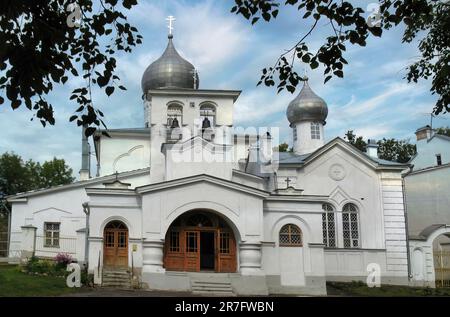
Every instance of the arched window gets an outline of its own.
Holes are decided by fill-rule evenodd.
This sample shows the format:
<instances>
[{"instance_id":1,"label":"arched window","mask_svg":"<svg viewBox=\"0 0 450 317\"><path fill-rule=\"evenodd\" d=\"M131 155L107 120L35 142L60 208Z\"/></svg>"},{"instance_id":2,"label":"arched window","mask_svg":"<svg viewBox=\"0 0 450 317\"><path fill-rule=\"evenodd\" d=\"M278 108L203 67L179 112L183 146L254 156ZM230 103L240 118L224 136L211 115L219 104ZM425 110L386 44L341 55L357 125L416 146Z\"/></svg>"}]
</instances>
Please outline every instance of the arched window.
<instances>
[{"instance_id":1,"label":"arched window","mask_svg":"<svg viewBox=\"0 0 450 317\"><path fill-rule=\"evenodd\" d=\"M316 139L320 140L320 126L318 122L311 122L311 139Z\"/></svg>"},{"instance_id":2,"label":"arched window","mask_svg":"<svg viewBox=\"0 0 450 317\"><path fill-rule=\"evenodd\" d=\"M214 225L213 224L210 218L203 214L194 214L188 218L186 222L187 226L200 227L211 227Z\"/></svg>"},{"instance_id":3,"label":"arched window","mask_svg":"<svg viewBox=\"0 0 450 317\"><path fill-rule=\"evenodd\" d=\"M210 104L205 104L200 106L200 117L202 125L206 118L209 121L210 127L214 127L215 126L216 116L216 109L214 105Z\"/></svg>"},{"instance_id":4,"label":"arched window","mask_svg":"<svg viewBox=\"0 0 450 317\"><path fill-rule=\"evenodd\" d=\"M328 204L323 204L322 207L323 210L322 217L323 243L324 243L326 247L332 247L330 248L336 247L336 230L335 215L335 211L332 205Z\"/></svg>"},{"instance_id":5,"label":"arched window","mask_svg":"<svg viewBox=\"0 0 450 317\"><path fill-rule=\"evenodd\" d=\"M301 229L297 226L293 224L287 224L282 227L279 233L279 245L282 246L290 246L301 247L302 245L302 234Z\"/></svg>"},{"instance_id":6,"label":"arched window","mask_svg":"<svg viewBox=\"0 0 450 317\"><path fill-rule=\"evenodd\" d=\"M170 104L167 108L167 127L171 127L173 126L175 118L178 125L177 127L181 127L182 123L183 115L183 108L181 105L177 104Z\"/></svg>"},{"instance_id":7,"label":"arched window","mask_svg":"<svg viewBox=\"0 0 450 317\"><path fill-rule=\"evenodd\" d=\"M359 236L359 229L358 208L353 204L349 203L349 204L344 205L342 212L343 229L343 233L344 247L347 248L356 248L360 247Z\"/></svg>"}]
</instances>

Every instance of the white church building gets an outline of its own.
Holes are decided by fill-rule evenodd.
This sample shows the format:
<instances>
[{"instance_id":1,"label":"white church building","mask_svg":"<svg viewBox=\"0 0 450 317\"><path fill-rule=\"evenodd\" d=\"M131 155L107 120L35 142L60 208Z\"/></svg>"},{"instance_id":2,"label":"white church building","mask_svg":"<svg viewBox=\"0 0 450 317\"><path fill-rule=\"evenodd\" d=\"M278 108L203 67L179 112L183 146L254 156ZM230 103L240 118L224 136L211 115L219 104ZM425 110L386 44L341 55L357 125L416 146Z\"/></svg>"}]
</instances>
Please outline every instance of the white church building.
<instances>
[{"instance_id":1,"label":"white church building","mask_svg":"<svg viewBox=\"0 0 450 317\"><path fill-rule=\"evenodd\" d=\"M170 33L165 52L145 70L142 79L144 114L143 127L107 130L108 136L98 130L93 139L98 175L90 177L90 145L83 137L82 164L79 181L68 185L22 193L8 197L12 210L10 256L30 256L53 257L59 252L68 252L79 262L87 265L90 273L95 273L97 283L106 286L123 286L124 280L140 281L143 286L157 290L212 291L238 295L291 294L326 294L326 281L365 281L371 270L380 268L381 284L408 284L408 269L405 218L401 172L407 166L377 158L377 146L371 142L366 155L338 137L325 143L325 125L328 113L327 103L312 91L306 78L299 94L288 104L286 113L292 130L293 152L279 152L272 150L277 133L275 128L262 132L236 129L233 120L234 106L240 94L238 90L199 89L200 81L193 65L181 57L174 47L173 37Z\"/></svg>"}]
</instances>

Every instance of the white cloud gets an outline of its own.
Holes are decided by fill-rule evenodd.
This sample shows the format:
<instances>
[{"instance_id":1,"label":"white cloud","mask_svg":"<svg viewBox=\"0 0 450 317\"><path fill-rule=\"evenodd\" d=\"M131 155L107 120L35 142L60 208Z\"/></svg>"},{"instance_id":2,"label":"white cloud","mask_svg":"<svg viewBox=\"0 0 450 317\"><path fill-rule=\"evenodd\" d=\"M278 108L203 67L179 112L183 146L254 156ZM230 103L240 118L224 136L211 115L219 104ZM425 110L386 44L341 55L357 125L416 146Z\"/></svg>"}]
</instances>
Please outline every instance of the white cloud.
<instances>
[{"instance_id":1,"label":"white cloud","mask_svg":"<svg viewBox=\"0 0 450 317\"><path fill-rule=\"evenodd\" d=\"M220 71L220 66L249 49L250 49L248 40L250 27L239 20L222 8L215 6L215 1L206 1L206 2L188 6L180 4L175 5L177 17L175 33L175 38L178 44L177 49L182 53L203 73L215 73Z\"/></svg>"},{"instance_id":2,"label":"white cloud","mask_svg":"<svg viewBox=\"0 0 450 317\"><path fill-rule=\"evenodd\" d=\"M268 118L285 110L290 102L294 97L286 92L278 95L274 89L262 87L257 88L247 92L243 92L241 96L235 104L235 120L236 124L246 124L250 123L254 124Z\"/></svg>"}]
</instances>

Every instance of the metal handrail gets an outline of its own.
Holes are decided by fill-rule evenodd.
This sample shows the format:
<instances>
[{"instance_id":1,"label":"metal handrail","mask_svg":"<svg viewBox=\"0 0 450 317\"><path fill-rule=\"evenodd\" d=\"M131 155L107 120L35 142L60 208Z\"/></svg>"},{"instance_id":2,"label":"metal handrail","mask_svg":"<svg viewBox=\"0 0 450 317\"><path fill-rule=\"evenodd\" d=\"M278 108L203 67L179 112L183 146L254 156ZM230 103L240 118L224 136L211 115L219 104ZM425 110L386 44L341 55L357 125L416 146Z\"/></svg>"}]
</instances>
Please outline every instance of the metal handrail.
<instances>
[{"instance_id":1,"label":"metal handrail","mask_svg":"<svg viewBox=\"0 0 450 317\"><path fill-rule=\"evenodd\" d=\"M131 256L131 280L133 283L134 273L134 257L133 255L134 253L132 249Z\"/></svg>"},{"instance_id":2,"label":"metal handrail","mask_svg":"<svg viewBox=\"0 0 450 317\"><path fill-rule=\"evenodd\" d=\"M101 250L99 250L98 263L97 272L97 276L100 277L100 262L101 254Z\"/></svg>"}]
</instances>

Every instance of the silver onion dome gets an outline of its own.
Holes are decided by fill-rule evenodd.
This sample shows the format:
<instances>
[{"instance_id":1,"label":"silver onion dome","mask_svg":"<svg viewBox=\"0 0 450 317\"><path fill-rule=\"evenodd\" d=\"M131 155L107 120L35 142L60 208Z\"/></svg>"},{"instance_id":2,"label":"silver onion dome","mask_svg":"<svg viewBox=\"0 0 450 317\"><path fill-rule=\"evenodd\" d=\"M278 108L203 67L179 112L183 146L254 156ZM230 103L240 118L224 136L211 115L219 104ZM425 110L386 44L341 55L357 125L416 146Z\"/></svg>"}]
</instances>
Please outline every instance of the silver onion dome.
<instances>
[{"instance_id":1,"label":"silver onion dome","mask_svg":"<svg viewBox=\"0 0 450 317\"><path fill-rule=\"evenodd\" d=\"M290 124L294 124L303 121L316 121L320 122L324 124L328 114L328 108L326 102L321 98L315 94L309 86L307 76L304 79L304 85L297 97L290 102L286 112L287 117Z\"/></svg>"},{"instance_id":2,"label":"silver onion dome","mask_svg":"<svg viewBox=\"0 0 450 317\"><path fill-rule=\"evenodd\" d=\"M173 37L170 33L168 44L164 52L161 57L148 66L143 75L141 82L141 86L144 93L146 93L149 89L168 88L198 89L199 83L198 75L193 65L189 62L181 57L173 45ZM194 78L194 73L195 75L195 81Z\"/></svg>"}]
</instances>

